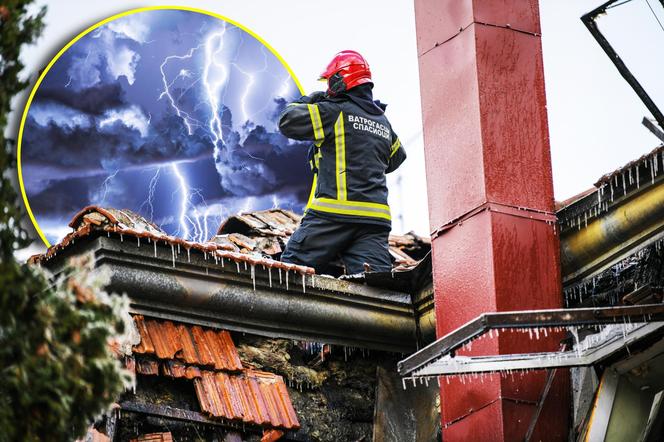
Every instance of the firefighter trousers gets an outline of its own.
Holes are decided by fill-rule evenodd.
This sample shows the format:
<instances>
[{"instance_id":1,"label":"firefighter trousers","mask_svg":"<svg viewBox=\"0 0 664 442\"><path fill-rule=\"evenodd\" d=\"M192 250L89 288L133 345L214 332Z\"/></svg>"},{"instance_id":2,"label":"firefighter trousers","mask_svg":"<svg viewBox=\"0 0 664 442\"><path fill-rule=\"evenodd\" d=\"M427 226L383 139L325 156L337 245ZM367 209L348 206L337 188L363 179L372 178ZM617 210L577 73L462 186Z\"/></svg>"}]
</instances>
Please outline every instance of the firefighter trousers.
<instances>
[{"instance_id":1,"label":"firefighter trousers","mask_svg":"<svg viewBox=\"0 0 664 442\"><path fill-rule=\"evenodd\" d=\"M390 271L392 267L388 241L390 227L375 224L365 223L335 221L307 213L301 222L300 227L293 233L280 259L284 262L307 266L315 268L317 273L327 273L326 269L329 263L340 257L346 267L346 274L357 274L365 271L365 263L370 266L371 271Z\"/></svg>"}]
</instances>

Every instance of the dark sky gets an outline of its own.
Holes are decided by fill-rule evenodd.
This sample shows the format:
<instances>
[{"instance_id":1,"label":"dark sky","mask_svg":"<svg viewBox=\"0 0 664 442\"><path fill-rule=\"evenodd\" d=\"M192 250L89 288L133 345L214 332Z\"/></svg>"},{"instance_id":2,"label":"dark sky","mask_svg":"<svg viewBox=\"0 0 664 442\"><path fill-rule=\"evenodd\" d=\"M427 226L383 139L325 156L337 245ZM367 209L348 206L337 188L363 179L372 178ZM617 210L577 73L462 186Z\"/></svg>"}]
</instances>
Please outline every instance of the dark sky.
<instances>
[{"instance_id":1,"label":"dark sky","mask_svg":"<svg viewBox=\"0 0 664 442\"><path fill-rule=\"evenodd\" d=\"M137 13L112 21L82 37L61 56L44 78L30 107L22 141L23 178L30 205L40 227L52 244L69 231L67 224L76 211L89 204L132 209L153 220L169 233L203 241L213 234L222 219L235 212L264 209L276 206L301 211L308 195L311 179L305 160L306 145L285 139L276 128L276 117L284 104L300 95L286 68L263 44L241 29L210 16L188 11L160 10Z\"/></svg>"}]
</instances>

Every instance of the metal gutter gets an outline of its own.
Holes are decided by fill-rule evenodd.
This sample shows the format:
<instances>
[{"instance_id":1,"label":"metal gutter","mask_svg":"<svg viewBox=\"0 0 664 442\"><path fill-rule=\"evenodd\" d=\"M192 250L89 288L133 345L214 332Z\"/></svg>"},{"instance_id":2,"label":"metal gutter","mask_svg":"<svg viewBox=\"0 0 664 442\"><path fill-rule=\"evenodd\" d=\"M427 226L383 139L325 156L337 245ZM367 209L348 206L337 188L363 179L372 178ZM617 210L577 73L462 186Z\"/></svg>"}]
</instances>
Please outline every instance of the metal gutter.
<instances>
[{"instance_id":1,"label":"metal gutter","mask_svg":"<svg viewBox=\"0 0 664 442\"><path fill-rule=\"evenodd\" d=\"M62 256L92 250L95 254L97 267L109 273L110 282L106 290L128 294L132 311L150 317L184 321L190 323L267 336L297 339L397 352L412 352L416 344L415 323L410 295L320 276L305 275L257 265L249 266L227 261L224 266L210 258L204 259L203 254L175 255L171 248L161 244L157 247L138 247L136 242L121 238L114 233L108 237L91 235L76 242L75 248L48 262L48 266L55 271L63 264Z\"/></svg>"},{"instance_id":2,"label":"metal gutter","mask_svg":"<svg viewBox=\"0 0 664 442\"><path fill-rule=\"evenodd\" d=\"M650 241L657 239L657 235L664 231L664 181L660 179L656 183L617 205L608 212L590 222L585 226L577 230L571 230L561 238L561 260L564 284L569 284L603 268L624 256L634 252L635 247L646 245Z\"/></svg>"}]
</instances>

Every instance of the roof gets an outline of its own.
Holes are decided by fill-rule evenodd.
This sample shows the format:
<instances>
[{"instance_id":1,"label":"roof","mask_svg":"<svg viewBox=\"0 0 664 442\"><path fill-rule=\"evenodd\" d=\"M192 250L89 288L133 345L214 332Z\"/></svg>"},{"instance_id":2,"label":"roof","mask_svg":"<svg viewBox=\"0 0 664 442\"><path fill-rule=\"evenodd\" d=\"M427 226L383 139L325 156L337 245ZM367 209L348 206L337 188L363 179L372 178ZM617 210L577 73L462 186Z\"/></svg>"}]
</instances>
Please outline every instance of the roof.
<instances>
[{"instance_id":1,"label":"roof","mask_svg":"<svg viewBox=\"0 0 664 442\"><path fill-rule=\"evenodd\" d=\"M59 252L69 247L77 239L97 233L119 234L122 241L126 237L135 238L139 243L143 239L154 244L163 243L177 248L178 254L182 247L189 253L195 251L238 262L294 271L301 274L315 274L314 268L280 262L276 259L281 254L288 240L299 224L301 217L290 211L282 209L273 209L233 215L222 223L216 235L207 242L197 242L189 241L169 235L147 219L127 209L104 208L99 206L88 206L75 215L69 225L73 230L59 243L49 248L47 252L30 258L30 262L39 263L49 260ZM431 249L431 240L411 232L404 235L390 235L389 244L395 267L399 270L406 270L415 266Z\"/></svg>"},{"instance_id":2,"label":"roof","mask_svg":"<svg viewBox=\"0 0 664 442\"><path fill-rule=\"evenodd\" d=\"M230 334L226 331L177 322L149 319L135 314L134 321L141 341L133 347L133 355L127 361L127 367L138 374L192 380L201 411L213 418L219 418L275 428L292 429L299 428L299 423L283 378L273 373L258 371L243 367Z\"/></svg>"},{"instance_id":3,"label":"roof","mask_svg":"<svg viewBox=\"0 0 664 442\"><path fill-rule=\"evenodd\" d=\"M187 364L212 367L217 370L236 371L241 370L242 366L236 349L228 332L224 330L205 329L199 326L189 326L168 321L161 321L146 319L137 314L134 318L141 339L140 343L133 348L133 353L153 355L160 359L179 360Z\"/></svg>"},{"instance_id":4,"label":"roof","mask_svg":"<svg viewBox=\"0 0 664 442\"><path fill-rule=\"evenodd\" d=\"M175 257L175 247L179 253L182 248L189 254L193 251L213 256L215 260L223 260L228 259L235 262L293 271L302 274L315 274L314 268L281 262L263 256L259 253L249 253L255 250L241 249L234 241L226 242L215 239L203 243L184 240L167 234L145 218L127 209L121 210L96 206L88 206L76 214L69 225L74 230L63 238L61 242L49 248L46 253L32 256L29 262L36 263L41 263L50 259L59 252L69 247L78 239L101 233L118 234L123 241L126 237L134 238L139 242L144 239L153 244L156 249L158 243L165 243L173 248Z\"/></svg>"},{"instance_id":5,"label":"roof","mask_svg":"<svg viewBox=\"0 0 664 442\"><path fill-rule=\"evenodd\" d=\"M259 252L268 255L274 255L281 253L286 243L299 224L301 217L290 211L282 209L272 209L261 211L239 214L230 217L222 223L216 235L212 240L217 243L227 245L242 253ZM400 269L414 267L431 249L431 242L430 238L417 235L413 231L402 235L390 235L389 239L390 253L395 260L394 265Z\"/></svg>"},{"instance_id":6,"label":"roof","mask_svg":"<svg viewBox=\"0 0 664 442\"><path fill-rule=\"evenodd\" d=\"M585 191L562 202L556 203L556 207L561 233L564 234L569 231L579 230L585 227L593 220L600 217L613 208L619 206L626 200L647 188L658 184L663 180L664 162L664 145L660 145L648 153L603 176L595 183L594 187Z\"/></svg>"},{"instance_id":7,"label":"roof","mask_svg":"<svg viewBox=\"0 0 664 442\"><path fill-rule=\"evenodd\" d=\"M610 173L604 175L595 183L595 187L599 188L607 184L610 184L612 179L619 178L621 182L625 173L630 174L630 170L637 168L643 164L646 168L650 168L650 174L653 182L655 177L658 173L658 156L662 156L662 161L664 161L664 143L651 151L617 169ZM633 181L634 177L631 177L630 181Z\"/></svg>"}]
</instances>

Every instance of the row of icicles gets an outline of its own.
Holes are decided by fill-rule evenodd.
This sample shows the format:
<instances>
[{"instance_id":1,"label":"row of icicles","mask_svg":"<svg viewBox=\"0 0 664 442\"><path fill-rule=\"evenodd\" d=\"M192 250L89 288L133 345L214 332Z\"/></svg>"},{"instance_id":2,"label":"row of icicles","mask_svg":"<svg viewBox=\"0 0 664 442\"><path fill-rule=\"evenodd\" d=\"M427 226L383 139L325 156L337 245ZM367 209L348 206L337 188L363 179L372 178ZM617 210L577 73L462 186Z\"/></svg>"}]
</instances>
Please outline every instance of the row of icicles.
<instances>
[{"instance_id":1,"label":"row of icicles","mask_svg":"<svg viewBox=\"0 0 664 442\"><path fill-rule=\"evenodd\" d=\"M207 261L210 255L217 266L219 263L223 269L227 260L235 263L236 267L237 273L241 273L241 265L239 261L219 255L215 252L210 252L202 251L205 260ZM278 268L277 267L279 284L285 286L286 290L289 290L289 274L291 270ZM172 268L176 268L176 258L180 256L181 252L181 247L179 243L175 244L165 241L163 241L170 245L171 251ZM243 260L244 271L250 271L254 291L256 291L256 271L255 273L256 264L250 264ZM268 275L268 283L270 288L273 288L272 266L261 264L262 269L267 271ZM293 270L293 272L301 275L301 282L302 292L306 293L307 282L306 281L306 274ZM152 243L154 248L154 257L158 258L158 251L157 246L158 240L147 237L148 243ZM187 262L191 264L191 248L185 247L187 255ZM310 274L310 287L315 289L315 275ZM141 248L141 238L137 236L137 247ZM124 242L124 235L118 231L121 242ZM209 268L206 267L206 274L209 274ZM107 233L110 238L110 232Z\"/></svg>"},{"instance_id":2,"label":"row of icicles","mask_svg":"<svg viewBox=\"0 0 664 442\"><path fill-rule=\"evenodd\" d=\"M538 339L542 336L546 337L550 333L568 332L574 337L574 345L572 351L550 352L536 355L541 359L559 364L563 361L581 357L584 352L612 339L621 339L626 343L629 334L651 320L651 315L643 315L638 322L632 322L628 319L618 322L612 324L587 326L586 329L595 329L597 333L590 334L580 339L578 326L565 326L526 328L511 328L491 329L459 347L463 350L471 350L473 340L498 337L501 332L529 334L529 339ZM433 375L416 375L401 378L404 391L410 381L414 387L418 383L428 386L431 380L435 379L440 387L441 382L440 377L444 378L448 385L453 379L457 379L463 384L476 380L484 381L485 377L499 375L504 378L509 376L513 379L515 373L522 377L529 373L540 369L511 369L476 372L468 371L461 373L451 373L455 370L467 370L473 361L472 357L462 356L451 357L449 354L435 360L429 364L444 365L451 369L449 374ZM486 361L487 356L482 356L482 360Z\"/></svg>"},{"instance_id":3,"label":"row of icicles","mask_svg":"<svg viewBox=\"0 0 664 442\"><path fill-rule=\"evenodd\" d=\"M651 183L655 184L655 178L659 175L660 169L660 158L664 166L664 151L654 153L648 158L644 159L641 163L636 164L614 175L613 178L602 184L596 192L597 196L597 204L576 217L572 217L564 221L564 227L581 229L587 227L589 220L602 214L608 211L611 203L613 203L618 190L622 191L620 195L621 197L626 195L630 186L635 186L637 190L640 189L641 182L640 171L641 166L650 171L651 179Z\"/></svg>"}]
</instances>

